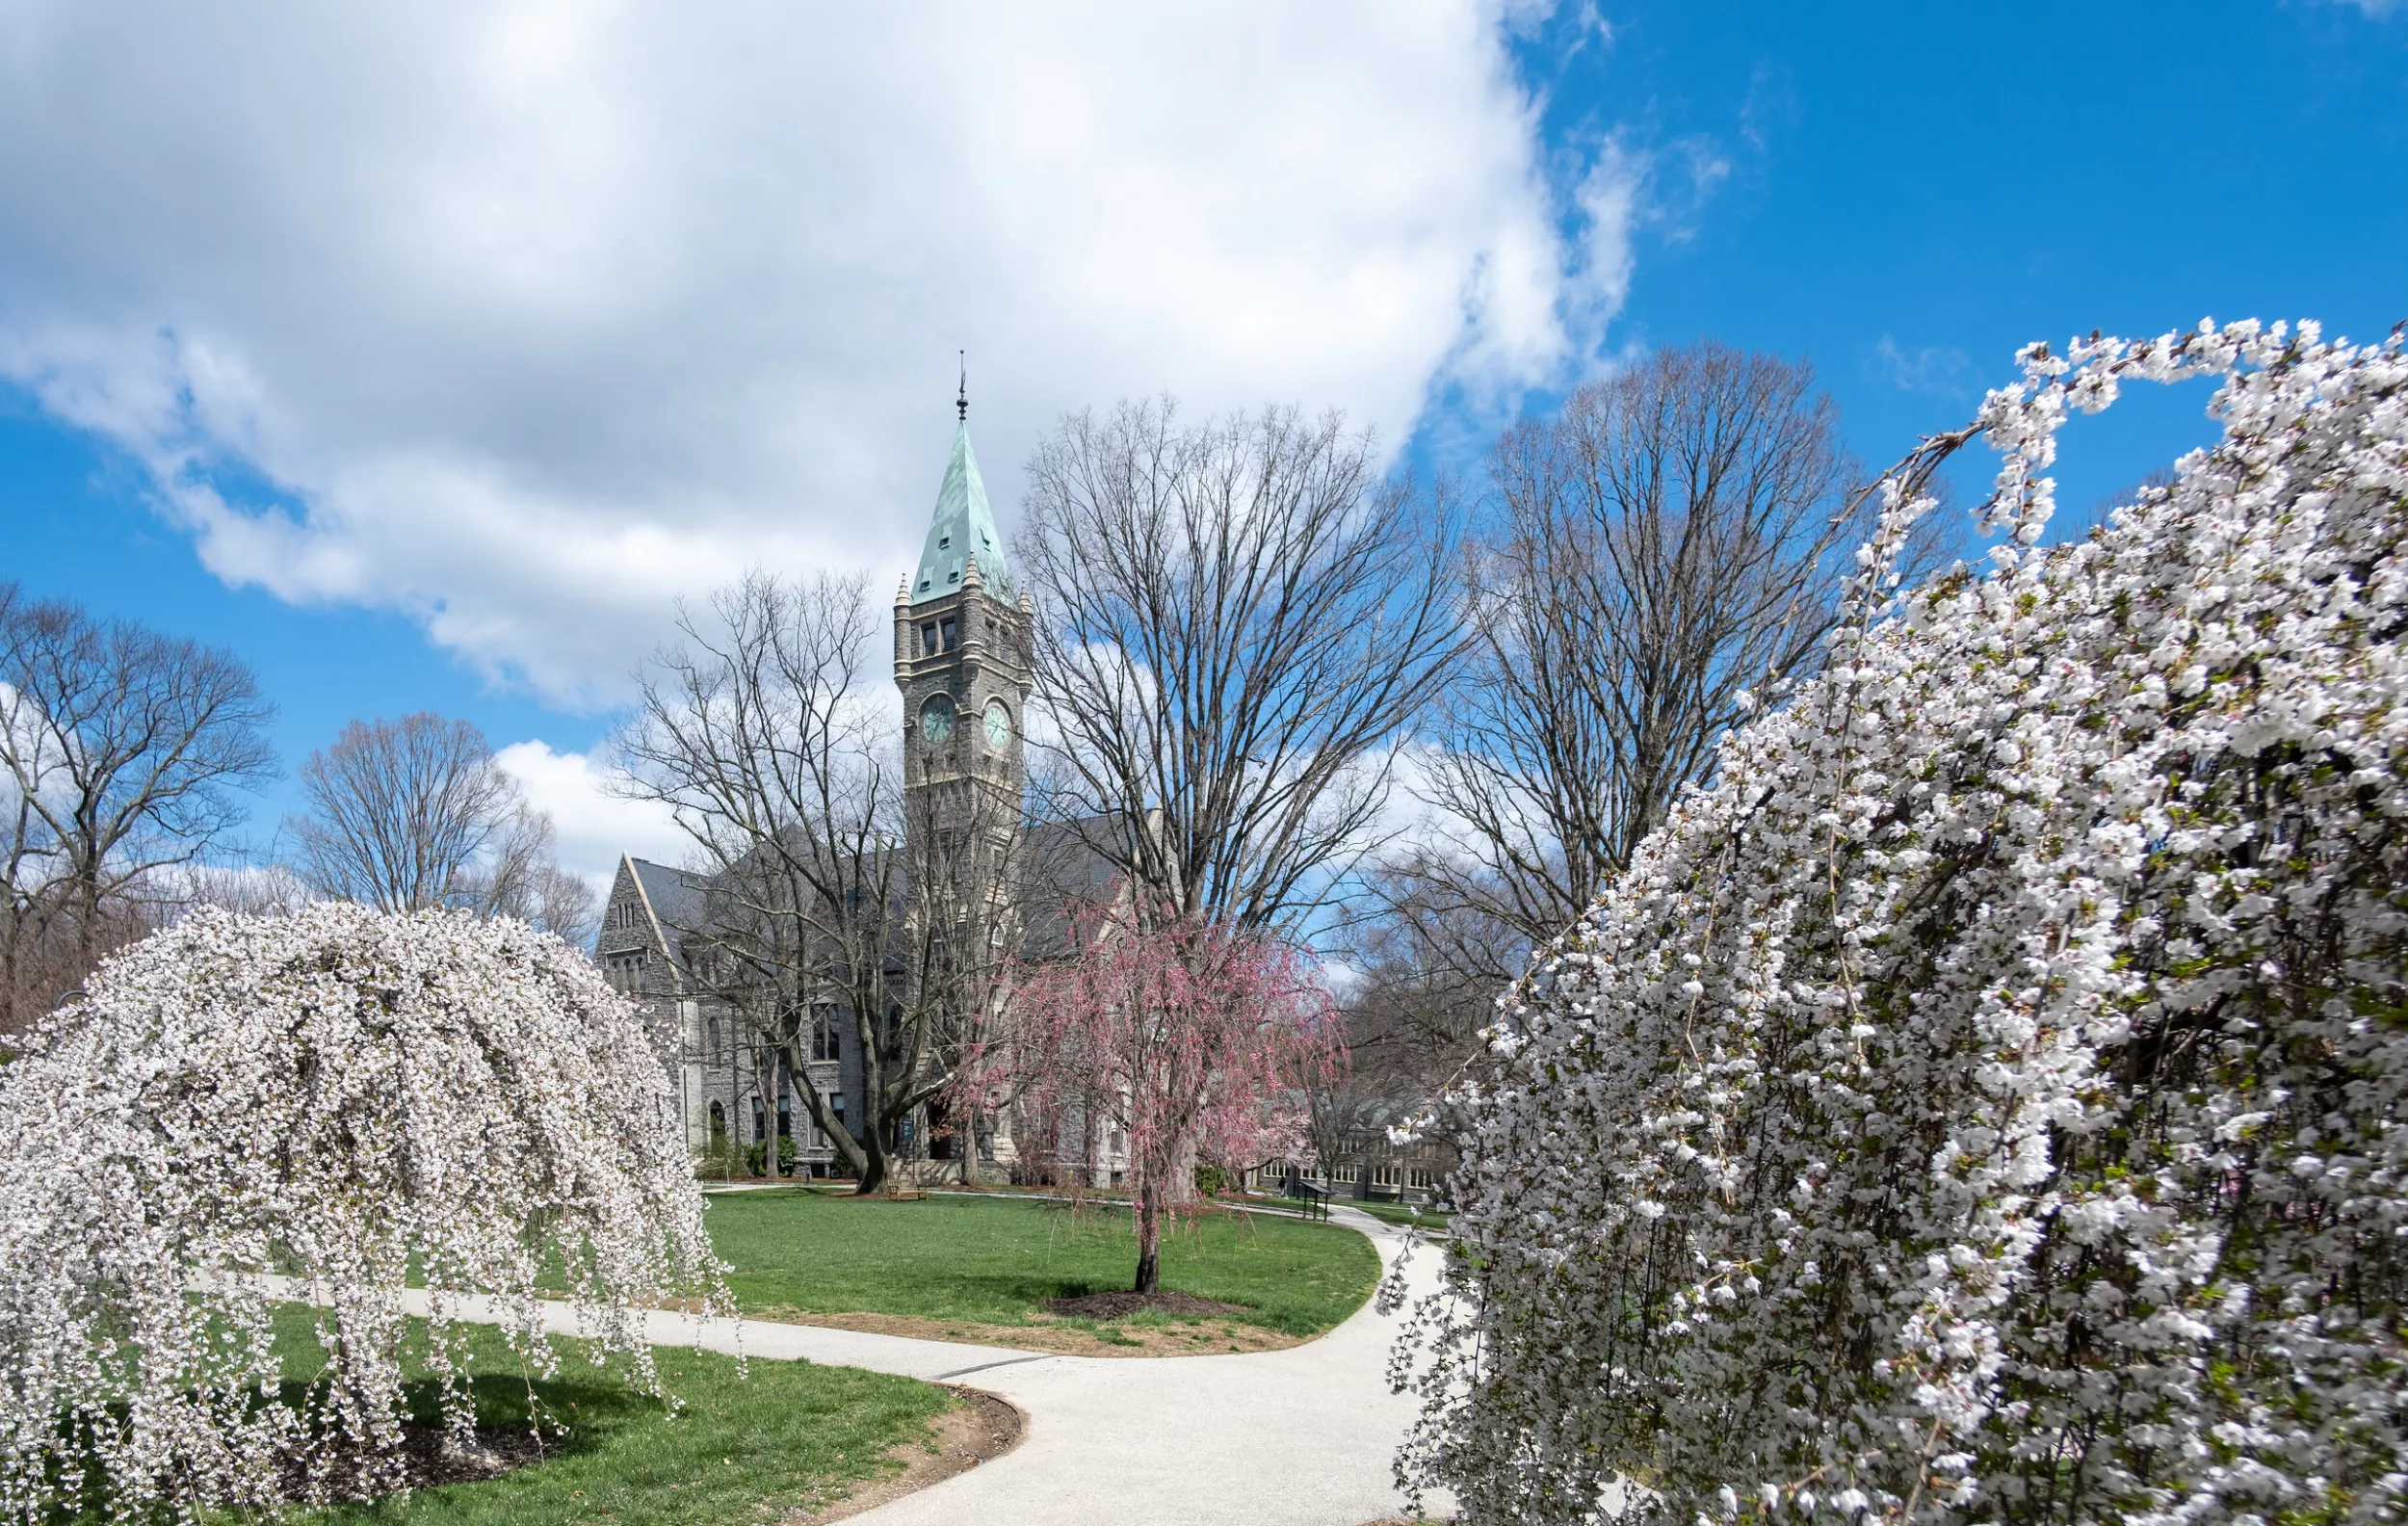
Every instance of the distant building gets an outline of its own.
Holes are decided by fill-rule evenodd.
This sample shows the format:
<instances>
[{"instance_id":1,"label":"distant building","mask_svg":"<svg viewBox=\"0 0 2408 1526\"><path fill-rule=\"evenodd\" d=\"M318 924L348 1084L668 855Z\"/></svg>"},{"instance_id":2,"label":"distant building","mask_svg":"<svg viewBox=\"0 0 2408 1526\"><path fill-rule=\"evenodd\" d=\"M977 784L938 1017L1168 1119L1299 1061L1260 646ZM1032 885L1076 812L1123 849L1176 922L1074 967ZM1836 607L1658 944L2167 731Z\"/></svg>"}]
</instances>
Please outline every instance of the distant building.
<instances>
[{"instance_id":1,"label":"distant building","mask_svg":"<svg viewBox=\"0 0 2408 1526\"><path fill-rule=\"evenodd\" d=\"M1269 1161L1246 1172L1246 1185L1255 1191L1295 1196L1302 1186L1340 1200L1390 1200L1412 1204L1434 1202L1445 1177L1458 1160L1453 1146L1424 1135L1400 1144L1389 1136L1389 1127L1405 1123L1425 1110L1426 1100L1418 1096L1390 1096L1356 1107L1344 1126L1332 1126L1320 1142L1320 1159Z\"/></svg>"},{"instance_id":2,"label":"distant building","mask_svg":"<svg viewBox=\"0 0 2408 1526\"><path fill-rule=\"evenodd\" d=\"M1084 911L1105 908L1119 896L1119 881L1075 828L1024 826L1024 711L1032 684L1032 608L1008 565L966 430L966 404L919 564L896 594L893 662L903 698L907 864L996 864L1001 883L959 893L1001 896L1002 911L990 919L991 936L1035 958L1066 952ZM745 1026L695 980L689 944L709 945L709 883L685 870L624 855L606 905L595 954L614 984L645 1001L673 1054L688 1142L700 1154L721 1143L740 1150L792 1139L798 1169L819 1175L840 1171L842 1156L812 1121L793 1077L779 1062L772 1076ZM918 1110L895 1144L908 1174L962 1176L1074 1171L1109 1187L1126 1171L1125 1142L1099 1128L1093 1140L1051 1141L1043 1150L1022 1149L1006 1121L978 1118L965 1139L935 1105ZM803 1044L807 1076L843 1119L861 1119L869 1110L851 1011L818 1006Z\"/></svg>"}]
</instances>

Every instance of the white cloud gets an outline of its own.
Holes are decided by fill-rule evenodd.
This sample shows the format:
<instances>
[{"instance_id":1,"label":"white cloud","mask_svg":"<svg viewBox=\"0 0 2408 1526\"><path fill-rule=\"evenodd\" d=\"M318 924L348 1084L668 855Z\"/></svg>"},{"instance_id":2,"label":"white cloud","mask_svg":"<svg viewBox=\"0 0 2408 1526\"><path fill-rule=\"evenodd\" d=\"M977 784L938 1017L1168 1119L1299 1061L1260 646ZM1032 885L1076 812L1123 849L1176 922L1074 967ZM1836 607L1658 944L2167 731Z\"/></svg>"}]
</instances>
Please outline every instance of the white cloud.
<instances>
[{"instance_id":1,"label":"white cloud","mask_svg":"<svg viewBox=\"0 0 2408 1526\"><path fill-rule=\"evenodd\" d=\"M680 592L697 592L747 566L900 568L911 559L943 464L955 348L969 349L975 426L995 496L1009 504L1028 447L1063 409L1169 388L1198 411L1281 400L1343 407L1398 443L1433 389L1500 398L1580 363L1628 286L1629 175L1603 165L1557 205L1502 36L1514 4L974 5L630 7L549 2L365 7L100 6L23 0L0 7L0 377L140 456L212 570L287 599L405 608L464 659L567 702L611 702Z\"/></svg>"},{"instance_id":2,"label":"white cloud","mask_svg":"<svg viewBox=\"0 0 2408 1526\"><path fill-rule=\"evenodd\" d=\"M1978 392L1976 369L1967 354L1953 347L1920 347L1910 351L1900 346L1886 333L1876 343L1867 358L1868 370L1901 390L1961 401Z\"/></svg>"},{"instance_id":3,"label":"white cloud","mask_svg":"<svg viewBox=\"0 0 2408 1526\"><path fill-rule=\"evenodd\" d=\"M578 874L606 895L622 853L672 865L684 862L692 846L664 804L614 796L606 787L608 769L584 752L556 752L539 740L512 744L496 751L496 761L518 782L531 803L550 815L556 829L556 856L563 867Z\"/></svg>"}]
</instances>

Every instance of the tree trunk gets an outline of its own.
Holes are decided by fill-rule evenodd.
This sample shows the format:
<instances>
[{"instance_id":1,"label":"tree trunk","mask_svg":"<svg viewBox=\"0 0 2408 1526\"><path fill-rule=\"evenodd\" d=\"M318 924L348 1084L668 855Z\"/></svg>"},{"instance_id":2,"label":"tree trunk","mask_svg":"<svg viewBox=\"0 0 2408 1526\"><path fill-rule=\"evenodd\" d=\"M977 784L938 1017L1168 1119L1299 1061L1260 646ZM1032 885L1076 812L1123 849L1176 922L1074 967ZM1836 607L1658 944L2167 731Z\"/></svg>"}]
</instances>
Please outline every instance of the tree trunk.
<instances>
[{"instance_id":1,"label":"tree trunk","mask_svg":"<svg viewBox=\"0 0 2408 1526\"><path fill-rule=\"evenodd\" d=\"M756 1072L756 1089L763 1111L761 1127L757 1130L765 1153L761 1176L773 1180L778 1177L777 1163L778 1121L776 1109L775 1081L777 1068L774 1051L764 1046L760 1052L762 1057Z\"/></svg>"},{"instance_id":2,"label":"tree trunk","mask_svg":"<svg viewBox=\"0 0 2408 1526\"><path fill-rule=\"evenodd\" d=\"M1171 1171L1164 1185L1165 1202L1175 1205L1182 1205L1194 1201L1199 1196L1194 1182L1199 1149L1194 1136L1191 1132L1182 1136L1171 1154Z\"/></svg>"},{"instance_id":3,"label":"tree trunk","mask_svg":"<svg viewBox=\"0 0 2408 1526\"><path fill-rule=\"evenodd\" d=\"M855 1196L869 1196L883 1190L886 1184L889 1164L885 1139L877 1121L874 1118L862 1137L863 1156Z\"/></svg>"},{"instance_id":4,"label":"tree trunk","mask_svg":"<svg viewBox=\"0 0 2408 1526\"><path fill-rule=\"evenodd\" d=\"M1149 1178L1140 1185L1138 1196L1138 1222L1139 1258L1134 1292L1142 1295L1152 1294L1159 1290L1159 1264L1162 1201L1158 1185Z\"/></svg>"}]
</instances>

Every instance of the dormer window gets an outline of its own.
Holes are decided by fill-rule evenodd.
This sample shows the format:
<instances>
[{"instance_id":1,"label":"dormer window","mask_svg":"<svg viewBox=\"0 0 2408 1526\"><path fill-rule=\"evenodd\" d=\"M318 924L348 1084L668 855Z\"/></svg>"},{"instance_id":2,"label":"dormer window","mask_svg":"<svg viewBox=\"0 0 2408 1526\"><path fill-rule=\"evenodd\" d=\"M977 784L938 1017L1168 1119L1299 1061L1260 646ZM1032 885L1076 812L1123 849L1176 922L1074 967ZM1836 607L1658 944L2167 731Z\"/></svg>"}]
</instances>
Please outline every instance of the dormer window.
<instances>
[{"instance_id":1,"label":"dormer window","mask_svg":"<svg viewBox=\"0 0 2408 1526\"><path fill-rule=\"evenodd\" d=\"M941 537L938 543L939 549L948 549L950 546L950 536Z\"/></svg>"}]
</instances>

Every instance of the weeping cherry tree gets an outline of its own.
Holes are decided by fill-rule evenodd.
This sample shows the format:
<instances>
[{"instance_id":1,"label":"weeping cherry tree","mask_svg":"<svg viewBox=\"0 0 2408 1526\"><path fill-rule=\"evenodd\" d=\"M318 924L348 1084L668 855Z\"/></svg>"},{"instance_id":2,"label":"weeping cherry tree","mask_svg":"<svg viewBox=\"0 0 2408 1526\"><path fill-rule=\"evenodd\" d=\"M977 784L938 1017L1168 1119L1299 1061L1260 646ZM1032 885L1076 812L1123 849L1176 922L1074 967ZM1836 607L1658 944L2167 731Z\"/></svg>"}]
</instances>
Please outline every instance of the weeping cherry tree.
<instances>
[{"instance_id":1,"label":"weeping cherry tree","mask_svg":"<svg viewBox=\"0 0 2408 1526\"><path fill-rule=\"evenodd\" d=\"M2244 324L2156 339L2031 347L1970 427L1928 442L1881 484L1882 511L1818 676L1724 744L1712 788L1688 794L1585 915L1502 997L1480 1065L1448 1104L1466 1155L1453 1180L1453 1295L1422 1305L1415 1329L1427 1414L1400 1466L1411 1480L1453 1487L1470 1522L1586 1522L1619 1499L1638 1522L2350 1522L2398 1518L2408 1492L2408 352L2323 343L2316 327ZM2222 435L2086 537L2045 547L2058 428L2135 382L2214 376ZM1902 588L1894 563L1948 455L1983 436L2004 456L1986 519L2002 535L1992 567Z\"/></svg>"},{"instance_id":2,"label":"weeping cherry tree","mask_svg":"<svg viewBox=\"0 0 2408 1526\"><path fill-rule=\"evenodd\" d=\"M726 1307L668 1078L635 1011L577 951L520 923L434 910L391 915L351 904L320 904L287 916L244 917L208 908L114 957L0 1079L0 1520L33 1525L100 1501L109 1519L197 1518L205 1507L274 1507L299 1466L307 1499L382 1492L402 1485L404 1289L421 1272L432 1312L411 1349L437 1381L448 1434L468 1445L473 1423L459 1300L476 1293L495 1300L509 1342L534 1373L549 1376L559 1359L542 1332L539 1281L570 1300L597 1356L615 1352L642 1389L662 1391L642 1338L643 1309L673 1294ZM308 1291L328 1367L294 1405L280 1398L274 1312L304 1290Z\"/></svg>"}]
</instances>

